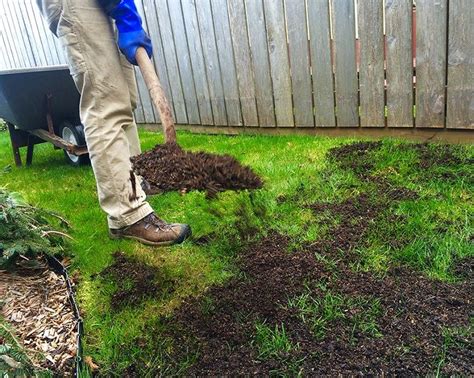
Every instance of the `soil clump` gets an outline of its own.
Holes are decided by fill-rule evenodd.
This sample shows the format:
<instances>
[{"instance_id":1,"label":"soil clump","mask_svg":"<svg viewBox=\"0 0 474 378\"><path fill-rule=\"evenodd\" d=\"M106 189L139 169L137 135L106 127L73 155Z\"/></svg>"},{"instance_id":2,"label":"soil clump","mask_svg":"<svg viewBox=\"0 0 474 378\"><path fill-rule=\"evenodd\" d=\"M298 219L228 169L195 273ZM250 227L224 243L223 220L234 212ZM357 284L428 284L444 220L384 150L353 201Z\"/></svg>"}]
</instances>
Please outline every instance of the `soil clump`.
<instances>
[{"instance_id":1,"label":"soil clump","mask_svg":"<svg viewBox=\"0 0 474 378\"><path fill-rule=\"evenodd\" d=\"M119 311L127 306L136 306L148 298L155 298L170 294L173 292L175 284L174 280L170 279L166 273L160 269L134 260L128 257L122 252L115 252L113 256L114 262L100 273L99 277L106 280L111 280L116 284L117 288L111 298L111 309L114 311Z\"/></svg>"},{"instance_id":2,"label":"soil clump","mask_svg":"<svg viewBox=\"0 0 474 378\"><path fill-rule=\"evenodd\" d=\"M207 192L208 197L214 197L218 192L229 190L257 189L262 187L263 182L249 167L243 166L233 157L229 155L218 155L202 152L194 152L186 151L176 144L162 144L156 146L151 150L132 158L134 172L143 177L148 183L150 188L146 190L147 194L155 194L160 192L175 191L186 192L192 190L202 190Z\"/></svg>"}]
</instances>

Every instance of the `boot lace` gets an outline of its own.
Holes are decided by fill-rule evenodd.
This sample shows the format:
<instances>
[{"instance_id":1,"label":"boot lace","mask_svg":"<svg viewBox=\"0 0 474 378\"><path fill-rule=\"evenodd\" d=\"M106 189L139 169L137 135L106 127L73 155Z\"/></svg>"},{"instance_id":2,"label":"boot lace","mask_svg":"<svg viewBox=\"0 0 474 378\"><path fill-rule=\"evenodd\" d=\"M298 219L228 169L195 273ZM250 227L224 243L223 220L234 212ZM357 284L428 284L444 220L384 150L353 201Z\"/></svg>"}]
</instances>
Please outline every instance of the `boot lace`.
<instances>
[{"instance_id":1,"label":"boot lace","mask_svg":"<svg viewBox=\"0 0 474 378\"><path fill-rule=\"evenodd\" d=\"M156 227L156 232L161 231L167 231L170 229L170 225L168 224L153 213L151 213L143 219L143 220L145 224L145 229L147 229L152 226Z\"/></svg>"}]
</instances>

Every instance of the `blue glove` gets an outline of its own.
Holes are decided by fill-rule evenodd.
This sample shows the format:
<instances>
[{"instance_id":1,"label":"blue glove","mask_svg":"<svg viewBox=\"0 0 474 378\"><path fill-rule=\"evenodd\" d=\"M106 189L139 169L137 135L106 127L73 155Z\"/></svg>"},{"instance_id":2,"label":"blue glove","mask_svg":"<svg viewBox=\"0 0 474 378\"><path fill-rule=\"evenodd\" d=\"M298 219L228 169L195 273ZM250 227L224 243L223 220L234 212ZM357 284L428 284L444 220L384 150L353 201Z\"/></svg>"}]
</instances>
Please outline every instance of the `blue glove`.
<instances>
[{"instance_id":1,"label":"blue glove","mask_svg":"<svg viewBox=\"0 0 474 378\"><path fill-rule=\"evenodd\" d=\"M152 46L151 41L142 26L142 21L135 5L134 0L120 0L115 6L107 10L108 15L115 20L118 31L118 44L120 51L124 54L128 61L134 65L138 65L135 57L137 49L141 47L145 48L150 58L152 57Z\"/></svg>"}]
</instances>

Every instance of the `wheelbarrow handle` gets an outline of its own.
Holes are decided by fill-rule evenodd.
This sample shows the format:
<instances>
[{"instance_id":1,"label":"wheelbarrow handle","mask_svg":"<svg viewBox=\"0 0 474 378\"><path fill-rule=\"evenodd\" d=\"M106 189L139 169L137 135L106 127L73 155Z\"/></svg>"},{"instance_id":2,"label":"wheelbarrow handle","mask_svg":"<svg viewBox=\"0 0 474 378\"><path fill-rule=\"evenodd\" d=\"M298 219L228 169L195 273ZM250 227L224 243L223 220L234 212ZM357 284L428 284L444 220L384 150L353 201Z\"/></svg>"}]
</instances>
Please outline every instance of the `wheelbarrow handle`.
<instances>
[{"instance_id":1,"label":"wheelbarrow handle","mask_svg":"<svg viewBox=\"0 0 474 378\"><path fill-rule=\"evenodd\" d=\"M162 123L165 141L165 143L176 143L176 132L171 108L161 85L153 64L145 49L139 46L136 53L136 59L141 72L148 89L151 97L156 109L157 109Z\"/></svg>"}]
</instances>

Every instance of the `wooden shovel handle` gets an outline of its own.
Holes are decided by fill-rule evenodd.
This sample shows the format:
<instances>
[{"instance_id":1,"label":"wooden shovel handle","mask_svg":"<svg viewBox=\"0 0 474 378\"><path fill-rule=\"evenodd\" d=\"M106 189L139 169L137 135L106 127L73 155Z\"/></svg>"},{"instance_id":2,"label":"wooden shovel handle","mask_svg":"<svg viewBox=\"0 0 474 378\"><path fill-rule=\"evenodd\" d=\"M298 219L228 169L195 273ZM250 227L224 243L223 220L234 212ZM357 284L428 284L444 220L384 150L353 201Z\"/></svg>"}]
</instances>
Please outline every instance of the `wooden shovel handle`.
<instances>
[{"instance_id":1,"label":"wooden shovel handle","mask_svg":"<svg viewBox=\"0 0 474 378\"><path fill-rule=\"evenodd\" d=\"M136 59L141 72L148 89L153 102L159 113L163 128L165 143L176 143L176 133L171 109L157 75L155 71L154 66L145 49L139 46L136 53Z\"/></svg>"}]
</instances>

